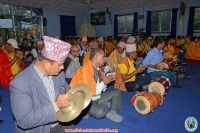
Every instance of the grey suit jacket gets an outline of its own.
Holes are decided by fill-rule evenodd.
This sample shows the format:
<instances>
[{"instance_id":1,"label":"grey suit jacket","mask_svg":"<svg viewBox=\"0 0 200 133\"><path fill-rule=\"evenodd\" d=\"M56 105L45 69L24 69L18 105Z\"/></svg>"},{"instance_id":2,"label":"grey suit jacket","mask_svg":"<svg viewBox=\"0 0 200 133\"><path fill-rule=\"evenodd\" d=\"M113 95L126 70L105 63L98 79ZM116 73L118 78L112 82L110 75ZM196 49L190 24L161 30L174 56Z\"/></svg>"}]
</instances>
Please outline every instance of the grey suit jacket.
<instances>
[{"instance_id":1,"label":"grey suit jacket","mask_svg":"<svg viewBox=\"0 0 200 133\"><path fill-rule=\"evenodd\" d=\"M28 132L29 133L48 133L50 132L51 124L56 122L56 114L55 110L41 79L35 70L33 65L32 63L29 67L19 74L11 81L10 94L11 106L15 121L15 132L20 133ZM65 94L67 90L68 92L69 87L66 81L65 80L64 72L62 72L57 76L53 76L53 79L56 97L60 94Z\"/></svg>"}]
</instances>

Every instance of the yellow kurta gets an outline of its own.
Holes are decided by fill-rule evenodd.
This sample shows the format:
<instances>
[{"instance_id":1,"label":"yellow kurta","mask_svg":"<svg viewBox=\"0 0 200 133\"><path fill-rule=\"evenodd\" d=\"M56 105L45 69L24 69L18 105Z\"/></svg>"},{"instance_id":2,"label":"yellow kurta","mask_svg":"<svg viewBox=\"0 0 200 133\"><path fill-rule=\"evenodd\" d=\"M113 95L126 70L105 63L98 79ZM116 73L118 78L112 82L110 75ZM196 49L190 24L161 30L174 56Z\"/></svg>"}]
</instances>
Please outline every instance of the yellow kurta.
<instances>
[{"instance_id":1,"label":"yellow kurta","mask_svg":"<svg viewBox=\"0 0 200 133\"><path fill-rule=\"evenodd\" d=\"M135 71L136 70L134 66L134 62L129 60L128 58L129 68L128 70L128 67L124 64L118 64L118 67L121 73L125 74L129 74ZM124 82L132 82L136 80L136 76L134 74L134 76Z\"/></svg>"}]
</instances>

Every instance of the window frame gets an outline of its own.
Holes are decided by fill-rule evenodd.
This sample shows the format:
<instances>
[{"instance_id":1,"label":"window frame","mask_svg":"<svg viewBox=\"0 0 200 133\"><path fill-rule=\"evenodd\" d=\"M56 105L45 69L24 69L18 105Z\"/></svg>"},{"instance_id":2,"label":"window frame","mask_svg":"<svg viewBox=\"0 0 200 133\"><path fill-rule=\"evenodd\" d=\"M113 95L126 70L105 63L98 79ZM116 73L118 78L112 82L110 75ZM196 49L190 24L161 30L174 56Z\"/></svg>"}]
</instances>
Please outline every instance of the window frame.
<instances>
[{"instance_id":1,"label":"window frame","mask_svg":"<svg viewBox=\"0 0 200 133\"><path fill-rule=\"evenodd\" d=\"M193 27L193 33L200 33L200 28L199 30L195 30ZM200 7L195 7L194 19L195 17L196 9L199 10L200 13ZM195 24L195 19L194 22ZM194 24L193 25L194 27Z\"/></svg>"},{"instance_id":2,"label":"window frame","mask_svg":"<svg viewBox=\"0 0 200 133\"><path fill-rule=\"evenodd\" d=\"M123 14L117 15L117 28L118 26L117 31L117 35L119 38L119 35L124 35L122 34L127 35L132 35L134 31L134 14L132 13L128 14ZM133 18L133 22L132 23L133 29L131 33L127 33L119 32L118 29L119 31L118 21L118 17L121 16L131 16L132 14Z\"/></svg>"},{"instance_id":3,"label":"window frame","mask_svg":"<svg viewBox=\"0 0 200 133\"><path fill-rule=\"evenodd\" d=\"M172 10L157 10L155 11L151 11L151 23L152 21L152 13L159 13L159 24L159 31L152 31L152 22L151 25L151 31L153 34L164 33L170 33L171 31L172 17ZM161 16L163 15L160 15L161 14L165 13L163 12L170 12L170 17L171 15L170 19L171 18L170 22L169 26L170 24L170 30L168 31L162 31L162 17Z\"/></svg>"}]
</instances>

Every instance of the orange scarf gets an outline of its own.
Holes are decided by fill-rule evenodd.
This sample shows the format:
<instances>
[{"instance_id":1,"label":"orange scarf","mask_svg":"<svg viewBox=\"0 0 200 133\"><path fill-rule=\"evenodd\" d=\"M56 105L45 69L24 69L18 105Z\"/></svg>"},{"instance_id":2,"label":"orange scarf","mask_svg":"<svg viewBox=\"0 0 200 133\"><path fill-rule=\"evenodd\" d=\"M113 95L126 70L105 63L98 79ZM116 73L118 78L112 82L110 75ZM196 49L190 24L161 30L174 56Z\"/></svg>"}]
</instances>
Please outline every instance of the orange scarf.
<instances>
[{"instance_id":1,"label":"orange scarf","mask_svg":"<svg viewBox=\"0 0 200 133\"><path fill-rule=\"evenodd\" d=\"M126 87L125 86L125 81L124 83L121 75L121 73L118 67L116 67L116 82L115 80L114 88L122 91L127 91ZM125 64L129 70L130 65L129 67L129 65L128 58L126 57L124 57L121 62L120 64Z\"/></svg>"},{"instance_id":2,"label":"orange scarf","mask_svg":"<svg viewBox=\"0 0 200 133\"><path fill-rule=\"evenodd\" d=\"M88 63L86 62L90 61L90 51L88 51L85 55L83 60L83 64Z\"/></svg>"},{"instance_id":3,"label":"orange scarf","mask_svg":"<svg viewBox=\"0 0 200 133\"><path fill-rule=\"evenodd\" d=\"M96 82L94 78L94 69L92 64L91 61L86 61L88 62L84 63L82 67L78 69L74 76L73 77L70 84L70 87L74 87L76 84L83 83L89 85L91 87L93 96L96 96Z\"/></svg>"}]
</instances>

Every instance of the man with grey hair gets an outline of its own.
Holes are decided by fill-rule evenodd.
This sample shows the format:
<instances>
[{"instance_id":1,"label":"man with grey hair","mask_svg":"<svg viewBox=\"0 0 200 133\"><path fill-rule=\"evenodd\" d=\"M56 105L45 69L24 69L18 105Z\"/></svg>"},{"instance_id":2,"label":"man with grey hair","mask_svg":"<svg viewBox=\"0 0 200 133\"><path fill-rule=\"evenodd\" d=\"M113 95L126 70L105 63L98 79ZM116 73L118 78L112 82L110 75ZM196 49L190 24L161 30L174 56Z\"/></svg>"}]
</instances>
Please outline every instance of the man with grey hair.
<instances>
[{"instance_id":1,"label":"man with grey hair","mask_svg":"<svg viewBox=\"0 0 200 133\"><path fill-rule=\"evenodd\" d=\"M123 53L126 45L125 43L120 41L121 42L118 42L117 46L108 57L107 60L109 67L110 71L116 71L117 64L119 64L123 57L122 56Z\"/></svg>"},{"instance_id":2,"label":"man with grey hair","mask_svg":"<svg viewBox=\"0 0 200 133\"><path fill-rule=\"evenodd\" d=\"M68 83L70 83L72 78L77 70L79 69L80 65L79 59L80 53L80 49L78 45L72 45L70 53L65 61L65 65L64 63L65 69L65 76Z\"/></svg>"},{"instance_id":3,"label":"man with grey hair","mask_svg":"<svg viewBox=\"0 0 200 133\"><path fill-rule=\"evenodd\" d=\"M136 75L144 71L145 67L143 66L142 66L137 69L135 68L134 64L134 60L137 58L136 45L132 44L127 44L126 47L126 57L123 58L117 66L116 70L116 74L115 89L118 89L124 91L143 91L143 90L142 86L138 83L136 79Z\"/></svg>"},{"instance_id":4,"label":"man with grey hair","mask_svg":"<svg viewBox=\"0 0 200 133\"><path fill-rule=\"evenodd\" d=\"M98 40L98 44L99 42L98 47L99 48L104 49L102 50L106 53L105 45L104 42L104 38L103 37L99 37Z\"/></svg>"},{"instance_id":5,"label":"man with grey hair","mask_svg":"<svg viewBox=\"0 0 200 133\"><path fill-rule=\"evenodd\" d=\"M90 88L93 94L92 98L92 102L88 112L89 116L93 117L97 119L107 118L114 122L120 122L124 119L123 118L119 113L122 109L122 101L121 92L117 90L111 91L106 91L107 87L108 84L115 80L115 76L111 74L112 75L106 75L102 70L101 72L100 67L104 65L105 61L105 55L104 51L100 48L93 48L95 49L91 49L90 56L90 60L83 64L83 66L79 68L73 77L70 84L70 87L74 87L75 85L80 83L84 83L90 86Z\"/></svg>"}]
</instances>

